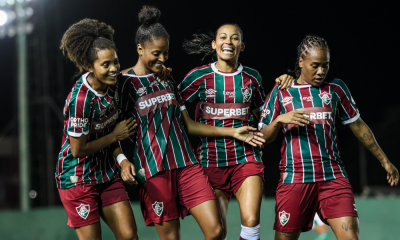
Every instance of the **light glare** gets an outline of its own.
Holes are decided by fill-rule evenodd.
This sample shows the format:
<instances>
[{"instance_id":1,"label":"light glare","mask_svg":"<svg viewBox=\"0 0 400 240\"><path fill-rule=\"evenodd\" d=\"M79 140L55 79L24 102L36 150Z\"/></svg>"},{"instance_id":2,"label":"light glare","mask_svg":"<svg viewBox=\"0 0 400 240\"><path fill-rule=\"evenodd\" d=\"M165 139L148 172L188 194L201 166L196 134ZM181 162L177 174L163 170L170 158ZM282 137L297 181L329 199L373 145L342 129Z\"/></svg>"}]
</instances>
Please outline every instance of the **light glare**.
<instances>
[{"instance_id":1,"label":"light glare","mask_svg":"<svg viewBox=\"0 0 400 240\"><path fill-rule=\"evenodd\" d=\"M4 25L7 21L8 19L8 18L7 14L3 11L0 10L0 26Z\"/></svg>"}]
</instances>

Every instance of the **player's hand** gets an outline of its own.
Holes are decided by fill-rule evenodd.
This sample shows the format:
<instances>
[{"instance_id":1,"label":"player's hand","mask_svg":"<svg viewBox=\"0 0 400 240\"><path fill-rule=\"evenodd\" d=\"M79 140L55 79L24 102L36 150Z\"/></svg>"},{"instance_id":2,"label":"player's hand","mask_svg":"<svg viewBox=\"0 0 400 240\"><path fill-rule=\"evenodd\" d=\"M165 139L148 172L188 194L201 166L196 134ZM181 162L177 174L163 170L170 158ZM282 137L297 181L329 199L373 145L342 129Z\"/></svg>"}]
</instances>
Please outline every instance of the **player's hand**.
<instances>
[{"instance_id":1,"label":"player's hand","mask_svg":"<svg viewBox=\"0 0 400 240\"><path fill-rule=\"evenodd\" d=\"M283 90L287 89L292 86L292 83L293 85L295 79L291 76L286 74L282 75L280 77L276 78L275 82L279 83L280 84L279 89L283 89Z\"/></svg>"},{"instance_id":2,"label":"player's hand","mask_svg":"<svg viewBox=\"0 0 400 240\"><path fill-rule=\"evenodd\" d=\"M137 125L135 120L132 119L134 118L129 118L128 120L124 120L116 124L112 133L115 141L121 141L133 135L136 131Z\"/></svg>"},{"instance_id":3,"label":"player's hand","mask_svg":"<svg viewBox=\"0 0 400 240\"><path fill-rule=\"evenodd\" d=\"M157 80L157 81L161 82L168 81L169 77L170 78L172 70L171 68L166 68L163 64L163 68L160 73L159 75L158 73Z\"/></svg>"},{"instance_id":4,"label":"player's hand","mask_svg":"<svg viewBox=\"0 0 400 240\"><path fill-rule=\"evenodd\" d=\"M257 129L252 127L246 126L242 126L244 127L235 128L235 132L233 137L239 140L251 145L255 147L258 145L262 145L266 142L265 141L262 137L263 137L263 134L259 132L257 132Z\"/></svg>"},{"instance_id":5,"label":"player's hand","mask_svg":"<svg viewBox=\"0 0 400 240\"><path fill-rule=\"evenodd\" d=\"M124 160L122 160L120 164L121 170L121 176L123 181L131 185L134 184L138 184L134 177L136 177L134 164L133 164L126 159Z\"/></svg>"},{"instance_id":6,"label":"player's hand","mask_svg":"<svg viewBox=\"0 0 400 240\"><path fill-rule=\"evenodd\" d=\"M305 126L305 124L309 124L311 121L310 117L309 119L310 113L308 112L295 110L278 116L277 120L279 123L288 124L295 124L301 126Z\"/></svg>"},{"instance_id":7,"label":"player's hand","mask_svg":"<svg viewBox=\"0 0 400 240\"><path fill-rule=\"evenodd\" d=\"M387 173L387 177L388 183L392 186L397 186L399 181L399 172L397 168L389 161L382 163L383 168L385 169Z\"/></svg>"}]
</instances>

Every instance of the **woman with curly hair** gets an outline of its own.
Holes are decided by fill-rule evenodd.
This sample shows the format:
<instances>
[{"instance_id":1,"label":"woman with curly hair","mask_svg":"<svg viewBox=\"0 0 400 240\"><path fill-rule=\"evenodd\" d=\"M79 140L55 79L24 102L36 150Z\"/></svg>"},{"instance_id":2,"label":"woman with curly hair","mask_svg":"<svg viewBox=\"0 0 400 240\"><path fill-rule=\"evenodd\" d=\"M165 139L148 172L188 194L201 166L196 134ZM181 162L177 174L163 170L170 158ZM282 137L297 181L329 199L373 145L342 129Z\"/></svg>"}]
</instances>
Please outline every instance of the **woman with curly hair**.
<instances>
[{"instance_id":1,"label":"woman with curly hair","mask_svg":"<svg viewBox=\"0 0 400 240\"><path fill-rule=\"evenodd\" d=\"M118 142L130 136L134 133L136 126L134 119L129 119L116 124L119 112L118 106L117 77L120 67L113 38L114 31L110 26L92 19L85 19L69 27L62 39L60 48L77 67L80 73L85 72L74 85L66 100L64 108L64 126L62 144L57 165L55 176L60 197L69 217L68 226L74 227L79 239L101 239L100 216L114 233L116 239L138 239L136 224L127 193L118 174L120 165L127 161L121 150Z\"/></svg>"}]
</instances>

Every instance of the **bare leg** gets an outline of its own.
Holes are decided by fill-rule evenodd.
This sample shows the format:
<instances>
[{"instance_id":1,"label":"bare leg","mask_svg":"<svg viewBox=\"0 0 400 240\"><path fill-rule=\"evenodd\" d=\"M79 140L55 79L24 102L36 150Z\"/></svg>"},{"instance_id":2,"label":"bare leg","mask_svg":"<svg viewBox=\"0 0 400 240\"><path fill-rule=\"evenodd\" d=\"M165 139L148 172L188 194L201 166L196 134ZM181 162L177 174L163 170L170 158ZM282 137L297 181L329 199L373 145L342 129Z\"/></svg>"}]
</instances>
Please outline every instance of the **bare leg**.
<instances>
[{"instance_id":1,"label":"bare leg","mask_svg":"<svg viewBox=\"0 0 400 240\"><path fill-rule=\"evenodd\" d=\"M250 227L254 227L260 224L260 211L262 198L263 186L263 182L261 177L257 176L250 176L244 181L239 189L235 194L240 206L241 222L243 226Z\"/></svg>"},{"instance_id":2,"label":"bare leg","mask_svg":"<svg viewBox=\"0 0 400 240\"><path fill-rule=\"evenodd\" d=\"M223 229L217 204L217 200L208 200L190 209L190 212L196 220L202 230L206 240L223 240Z\"/></svg>"},{"instance_id":3,"label":"bare leg","mask_svg":"<svg viewBox=\"0 0 400 240\"><path fill-rule=\"evenodd\" d=\"M214 189L215 194L217 198L219 211L223 229L223 239L225 239L227 235L227 214L229 203L229 201L222 191L218 189Z\"/></svg>"},{"instance_id":4,"label":"bare leg","mask_svg":"<svg viewBox=\"0 0 400 240\"><path fill-rule=\"evenodd\" d=\"M180 224L179 219L173 219L175 220L167 221L157 224L155 224L160 240L179 240L180 238Z\"/></svg>"},{"instance_id":5,"label":"bare leg","mask_svg":"<svg viewBox=\"0 0 400 240\"><path fill-rule=\"evenodd\" d=\"M90 225L85 226L81 227L75 228L75 230L78 236L79 240L100 240L102 239L101 234L101 227L100 222L97 222Z\"/></svg>"},{"instance_id":6,"label":"bare leg","mask_svg":"<svg viewBox=\"0 0 400 240\"><path fill-rule=\"evenodd\" d=\"M100 215L104 221L110 228L114 234L117 240L138 240L137 229L136 222L135 221L133 212L129 200L119 202L115 203L102 208L100 211Z\"/></svg>"},{"instance_id":7,"label":"bare leg","mask_svg":"<svg viewBox=\"0 0 400 240\"><path fill-rule=\"evenodd\" d=\"M289 233L285 233L277 231L275 231L275 238L273 239L278 240L297 240L299 237L301 232Z\"/></svg>"},{"instance_id":8,"label":"bare leg","mask_svg":"<svg viewBox=\"0 0 400 240\"><path fill-rule=\"evenodd\" d=\"M315 228L315 230L319 236L320 235L325 234L327 231L328 233L328 226L326 225L316 225Z\"/></svg>"},{"instance_id":9,"label":"bare leg","mask_svg":"<svg viewBox=\"0 0 400 240\"><path fill-rule=\"evenodd\" d=\"M359 238L359 221L357 217L353 217L347 216L345 217L327 219L327 221L331 227L336 236L337 240L358 240Z\"/></svg>"}]
</instances>

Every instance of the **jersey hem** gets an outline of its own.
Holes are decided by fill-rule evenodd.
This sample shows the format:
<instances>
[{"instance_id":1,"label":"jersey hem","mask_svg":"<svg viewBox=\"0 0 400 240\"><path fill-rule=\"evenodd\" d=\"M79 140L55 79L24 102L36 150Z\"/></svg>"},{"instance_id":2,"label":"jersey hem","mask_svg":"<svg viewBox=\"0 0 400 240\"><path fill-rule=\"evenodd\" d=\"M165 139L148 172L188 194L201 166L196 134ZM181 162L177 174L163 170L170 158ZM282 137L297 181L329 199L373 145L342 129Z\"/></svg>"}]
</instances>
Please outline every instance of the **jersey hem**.
<instances>
[{"instance_id":1,"label":"jersey hem","mask_svg":"<svg viewBox=\"0 0 400 240\"><path fill-rule=\"evenodd\" d=\"M68 135L74 137L79 137L83 135L81 134L88 135L89 133L89 131L87 131L79 133L72 132L68 131Z\"/></svg>"},{"instance_id":2,"label":"jersey hem","mask_svg":"<svg viewBox=\"0 0 400 240\"><path fill-rule=\"evenodd\" d=\"M360 115L358 112L355 117L354 115L354 117L349 119L342 122L343 125L346 125L354 122L359 119Z\"/></svg>"}]
</instances>

